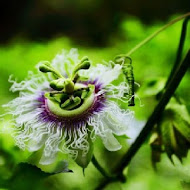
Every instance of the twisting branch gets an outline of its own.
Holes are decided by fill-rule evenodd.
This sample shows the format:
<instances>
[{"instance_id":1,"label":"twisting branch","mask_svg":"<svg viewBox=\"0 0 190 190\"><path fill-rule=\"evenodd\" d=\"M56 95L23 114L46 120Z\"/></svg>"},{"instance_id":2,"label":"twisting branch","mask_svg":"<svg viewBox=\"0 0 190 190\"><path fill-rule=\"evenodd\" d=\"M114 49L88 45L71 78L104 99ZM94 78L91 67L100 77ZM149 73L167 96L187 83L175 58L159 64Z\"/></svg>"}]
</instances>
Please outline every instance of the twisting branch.
<instances>
[{"instance_id":1,"label":"twisting branch","mask_svg":"<svg viewBox=\"0 0 190 190\"><path fill-rule=\"evenodd\" d=\"M164 93L161 98L159 103L154 110L152 114L149 118L147 122L139 135L135 141L131 146L125 155L124 155L119 163L119 165L115 168L114 172L117 176L111 181L110 178L105 178L103 182L95 189L102 189L111 182L115 181L115 179L122 181L121 180L120 176L122 176L123 171L129 164L131 160L144 142L151 131L154 125L158 120L163 111L164 111L165 107L174 93L181 81L187 70L190 65L190 50L189 50L185 58L175 73L173 77L170 81Z\"/></svg>"},{"instance_id":2,"label":"twisting branch","mask_svg":"<svg viewBox=\"0 0 190 190\"><path fill-rule=\"evenodd\" d=\"M93 156L91 161L96 168L98 170L99 170L100 173L106 178L110 178L110 177L100 164L99 164L94 155Z\"/></svg>"},{"instance_id":3,"label":"twisting branch","mask_svg":"<svg viewBox=\"0 0 190 190\"><path fill-rule=\"evenodd\" d=\"M119 180L119 181L123 181L120 179L124 179L122 180L125 181L125 176L122 174L121 178L119 175L112 176L108 174L98 162L95 157L94 154L91 161L98 171L103 175L105 180L94 190L99 190L104 188L104 185L105 187L108 183Z\"/></svg>"},{"instance_id":4,"label":"twisting branch","mask_svg":"<svg viewBox=\"0 0 190 190\"><path fill-rule=\"evenodd\" d=\"M104 170L98 163L94 156L92 161L95 166L102 174L105 177L103 181L95 190L102 189L111 182L117 181L118 180L122 182L126 180L123 174L123 170L128 166L131 160L144 142L151 131L154 125L158 120L165 108L167 104L177 88L185 74L190 64L190 49L188 52L185 58L181 64L180 63L182 55L183 48L186 35L187 24L189 19L190 19L190 13L186 13L188 14L183 15L172 21L160 29L144 40L134 48L128 53L125 55L130 55L160 33L162 31L171 25L184 18L187 17L184 21L183 24L182 29L179 46L178 48L176 60L166 83L163 95L162 96L159 103L156 107L139 135L135 141L131 146L125 155L124 155L119 164L114 170L115 176L109 176Z\"/></svg>"},{"instance_id":5,"label":"twisting branch","mask_svg":"<svg viewBox=\"0 0 190 190\"><path fill-rule=\"evenodd\" d=\"M178 47L176 59L174 65L172 69L169 78L168 76L168 81L165 86L166 89L167 86L169 81L170 81L181 61L182 54L185 40L186 38L187 28L188 22L190 18L190 16L189 16L185 18L183 23L181 33L179 45Z\"/></svg>"},{"instance_id":6,"label":"twisting branch","mask_svg":"<svg viewBox=\"0 0 190 190\"><path fill-rule=\"evenodd\" d=\"M160 33L166 29L167 28L181 20L189 16L190 16L190 12L189 12L185 14L180 16L180 17L177 18L171 21L170 22L159 29L151 35L146 38L141 42L138 44L126 54L126 56L130 56L132 54L147 43L155 37Z\"/></svg>"},{"instance_id":7,"label":"twisting branch","mask_svg":"<svg viewBox=\"0 0 190 190\"><path fill-rule=\"evenodd\" d=\"M174 93L190 65L190 50L189 50L185 58L181 64L180 65L172 79L170 81L167 88L166 89L160 100L159 104L157 105L152 114L145 125L141 132L135 141L131 146L127 152L123 157L120 163L115 170L116 173L120 173L130 162L131 160L138 150L143 143L144 142L151 131L154 125L158 120L163 111L164 111L165 107Z\"/></svg>"}]
</instances>

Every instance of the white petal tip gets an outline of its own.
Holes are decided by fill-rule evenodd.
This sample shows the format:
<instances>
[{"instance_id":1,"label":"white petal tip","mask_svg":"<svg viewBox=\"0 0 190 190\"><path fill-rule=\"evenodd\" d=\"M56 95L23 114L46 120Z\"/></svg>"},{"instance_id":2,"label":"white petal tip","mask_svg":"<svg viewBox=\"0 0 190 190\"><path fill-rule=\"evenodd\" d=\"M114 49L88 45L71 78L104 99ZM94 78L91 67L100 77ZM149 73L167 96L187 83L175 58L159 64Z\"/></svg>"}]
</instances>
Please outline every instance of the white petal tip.
<instances>
[{"instance_id":1,"label":"white petal tip","mask_svg":"<svg viewBox=\"0 0 190 190\"><path fill-rule=\"evenodd\" d=\"M104 144L106 148L110 151L119 151L117 150L121 149L122 146L121 145L118 141L113 135L111 132L107 132L105 136L105 137L102 138Z\"/></svg>"}]
</instances>

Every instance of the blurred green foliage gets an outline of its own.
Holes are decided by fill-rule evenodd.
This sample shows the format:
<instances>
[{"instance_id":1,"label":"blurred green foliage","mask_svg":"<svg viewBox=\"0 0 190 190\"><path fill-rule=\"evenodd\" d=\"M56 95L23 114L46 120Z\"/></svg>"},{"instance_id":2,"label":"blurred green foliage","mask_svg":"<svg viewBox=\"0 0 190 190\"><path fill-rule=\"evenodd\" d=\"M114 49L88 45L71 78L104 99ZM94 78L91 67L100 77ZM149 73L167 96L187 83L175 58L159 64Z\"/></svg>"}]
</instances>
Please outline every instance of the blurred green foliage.
<instances>
[{"instance_id":1,"label":"blurred green foliage","mask_svg":"<svg viewBox=\"0 0 190 190\"><path fill-rule=\"evenodd\" d=\"M78 47L81 58L86 55L92 60L94 64L99 62L113 60L116 55L127 52L138 43L165 23L156 23L152 26L147 28L137 19L132 17L121 23L120 30L124 34L118 38L110 37L110 46L105 48L96 48L82 47L72 42L72 40L65 37L55 39L48 42L41 43L26 41L18 39L7 45L0 47L0 105L6 103L18 95L9 92L10 85L7 78L12 74L19 82L26 77L28 70L35 70L35 66L39 61L46 60L51 60L62 49L69 49L73 47ZM85 171L85 178L81 169L71 160L69 167L75 173L66 173L54 175L43 179L41 174L36 174L36 169L29 169L30 173L26 169L22 176L22 169L11 182L11 186L7 187L2 187L5 181L11 179L14 174L14 169L18 163L26 160L30 153L20 150L15 146L11 135L7 133L0 133L0 187L7 189L22 190L32 190L36 189L45 190L60 190L64 189L73 190L91 190L95 188L103 178L93 165L89 164L88 168ZM140 84L142 87L135 89L141 100L136 99L136 106L132 109L135 111L137 119L146 120L151 113L157 103L154 96L151 97L142 92L148 92L148 86L145 88L146 81L155 80L158 78L167 78L175 59L181 28L182 22L179 22L162 33L135 53L132 56L134 71L136 82ZM150 147L144 144L140 150L132 161L127 172L128 179L126 184L114 183L109 185L106 190L112 189L145 190L158 190L162 189L167 190L185 190L189 183L190 156L185 160L183 166L174 157L175 166L170 163L165 154L162 157L162 161L158 165L158 170L156 173L151 166L150 154ZM98 138L95 143L95 154L100 163L107 171L111 171L127 148L124 138L119 138L125 148L115 153L106 151ZM190 110L190 97L189 86L190 76L188 71L177 91L177 92L184 100L188 109ZM190 34L188 31L187 39L184 50L186 51L190 43ZM10 118L6 116L4 121L0 120L1 128L6 125ZM3 114L5 112L0 107L0 113ZM158 84L159 89L162 84ZM142 108L141 104L145 105ZM32 183L34 181L37 183Z\"/></svg>"}]
</instances>

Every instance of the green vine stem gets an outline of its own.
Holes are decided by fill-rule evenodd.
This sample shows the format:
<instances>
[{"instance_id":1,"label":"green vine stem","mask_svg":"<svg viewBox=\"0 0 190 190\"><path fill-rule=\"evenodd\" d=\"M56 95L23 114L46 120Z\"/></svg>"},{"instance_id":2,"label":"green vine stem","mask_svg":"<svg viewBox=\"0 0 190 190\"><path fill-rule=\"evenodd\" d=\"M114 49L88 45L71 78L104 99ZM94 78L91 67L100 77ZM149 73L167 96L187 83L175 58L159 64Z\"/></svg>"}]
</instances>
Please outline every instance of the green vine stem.
<instances>
[{"instance_id":1,"label":"green vine stem","mask_svg":"<svg viewBox=\"0 0 190 190\"><path fill-rule=\"evenodd\" d=\"M119 180L123 182L127 181L126 180L125 175L124 177L123 173L121 173L118 175L111 175L107 173L104 169L99 163L95 157L94 154L91 161L97 170L109 181L115 181Z\"/></svg>"},{"instance_id":2,"label":"green vine stem","mask_svg":"<svg viewBox=\"0 0 190 190\"><path fill-rule=\"evenodd\" d=\"M151 35L146 38L138 44L126 54L126 56L130 56L132 54L137 50L147 43L155 37L160 33L163 31L167 28L179 21L189 16L190 16L190 12L189 12L185 14L180 16L180 17L177 18L171 21L167 24L160 28Z\"/></svg>"},{"instance_id":3,"label":"green vine stem","mask_svg":"<svg viewBox=\"0 0 190 190\"><path fill-rule=\"evenodd\" d=\"M110 178L111 176L110 177L107 173L100 164L99 164L94 155L93 156L91 161L98 171L106 178Z\"/></svg>"},{"instance_id":4,"label":"green vine stem","mask_svg":"<svg viewBox=\"0 0 190 190\"><path fill-rule=\"evenodd\" d=\"M152 114L149 118L147 122L144 127L135 141L131 146L127 152L122 158L119 164L115 169L114 172L116 174L116 178L115 176L112 181L109 179L111 178L105 178L101 184L96 188L97 190L101 188L102 189L111 182L112 182L116 181L115 179L122 181L122 178L119 177L123 175L123 171L129 164L131 160L144 142L151 131L154 125L159 119L167 104L177 88L185 74L187 70L190 65L190 50L189 50L185 58L175 73L175 74L168 84L168 86L162 96L159 103L154 110Z\"/></svg>"},{"instance_id":5,"label":"green vine stem","mask_svg":"<svg viewBox=\"0 0 190 190\"><path fill-rule=\"evenodd\" d=\"M100 165L93 155L92 162L94 165L102 174L105 177L101 184L95 190L102 189L109 183L119 180L120 182L125 181L125 179L123 175L123 171L129 164L131 160L136 153L144 142L151 131L154 125L158 120L160 115L161 115L170 99L173 95L184 75L187 70L190 63L190 49L188 52L183 62L179 65L181 59L183 47L185 39L187 26L188 21L190 17L190 12L189 12L173 20L158 30L141 42L128 52L125 56L129 56L137 50L155 37L161 32L170 26L181 20L185 18L182 29L179 46L178 48L176 60L169 77L168 78L165 89L159 103L154 110L152 114L148 120L146 124L135 141L131 146L127 152L122 158L119 164L115 169L114 171L115 175L111 176L108 174L106 172Z\"/></svg>"},{"instance_id":6,"label":"green vine stem","mask_svg":"<svg viewBox=\"0 0 190 190\"><path fill-rule=\"evenodd\" d=\"M131 146L127 152L123 157L120 163L115 170L115 173L120 173L130 162L132 158L136 153L147 137L151 131L154 125L158 120L163 111L164 111L165 107L174 93L183 77L185 74L190 64L190 50L189 50L184 60L180 65L172 79L170 81L167 88L166 89L160 100L159 104L157 105L152 114L145 125L141 132L135 141Z\"/></svg>"},{"instance_id":7,"label":"green vine stem","mask_svg":"<svg viewBox=\"0 0 190 190\"><path fill-rule=\"evenodd\" d=\"M187 30L187 28L188 22L190 18L190 16L187 16L184 20L182 27L180 39L178 48L177 53L176 59L174 65L172 69L169 78L168 76L168 81L165 86L165 90L167 86L168 84L168 83L174 74L181 60L183 49L186 36Z\"/></svg>"}]
</instances>

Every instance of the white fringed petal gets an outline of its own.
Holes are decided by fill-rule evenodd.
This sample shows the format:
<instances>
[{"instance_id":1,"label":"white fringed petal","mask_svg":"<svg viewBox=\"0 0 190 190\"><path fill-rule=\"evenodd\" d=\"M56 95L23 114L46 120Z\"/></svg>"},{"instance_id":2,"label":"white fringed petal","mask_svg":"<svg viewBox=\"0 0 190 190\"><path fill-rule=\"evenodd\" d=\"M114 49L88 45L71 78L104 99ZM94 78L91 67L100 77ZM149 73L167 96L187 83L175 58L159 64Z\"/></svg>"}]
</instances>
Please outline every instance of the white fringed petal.
<instances>
[{"instance_id":1,"label":"white fringed petal","mask_svg":"<svg viewBox=\"0 0 190 190\"><path fill-rule=\"evenodd\" d=\"M135 141L137 137L140 133L142 129L146 122L144 121L139 121L135 119L134 118L132 122L131 123L131 124L126 132L126 134L131 138L127 139L127 141L130 145L131 144Z\"/></svg>"},{"instance_id":2,"label":"white fringed petal","mask_svg":"<svg viewBox=\"0 0 190 190\"><path fill-rule=\"evenodd\" d=\"M121 83L117 85L118 86L112 84L108 84L105 88L105 92L106 92L108 98L113 98L117 100L115 101L119 100L126 103L129 101L128 97L126 97L126 94L129 94L129 87L128 83L124 82L121 82Z\"/></svg>"},{"instance_id":3,"label":"white fringed petal","mask_svg":"<svg viewBox=\"0 0 190 190\"><path fill-rule=\"evenodd\" d=\"M111 131L107 131L105 134L105 137L101 136L101 138L103 142L103 143L107 150L112 151L116 151L120 149L121 149L122 146L121 145L118 141L114 136Z\"/></svg>"},{"instance_id":4,"label":"white fringed petal","mask_svg":"<svg viewBox=\"0 0 190 190\"><path fill-rule=\"evenodd\" d=\"M43 154L39 162L40 164L44 165L48 165L52 163L56 160L56 157L57 151L51 151L53 152L49 152L51 153L46 155L47 154Z\"/></svg>"},{"instance_id":5,"label":"white fringed petal","mask_svg":"<svg viewBox=\"0 0 190 190\"><path fill-rule=\"evenodd\" d=\"M120 150L121 146L113 134L120 135L125 135L127 130L128 130L133 118L133 112L129 110L124 110L120 109L118 105L116 103L109 101L103 111L96 114L91 118L89 119L88 124L93 127L93 133L98 136L102 139L105 146L108 150L113 151Z\"/></svg>"},{"instance_id":6,"label":"white fringed petal","mask_svg":"<svg viewBox=\"0 0 190 190\"><path fill-rule=\"evenodd\" d=\"M118 133L122 134L126 130L126 126L125 126L123 131L123 127L121 127L122 123L118 123L118 120L114 121L113 117L112 112L109 112L110 111L112 110L113 111L113 109L111 109L108 111L108 108L106 111L101 114L98 114L96 117L96 119L92 120L91 121L94 128L95 134L99 136L100 136L106 149L110 151L116 151L122 148L120 144L114 136L113 133ZM122 128L122 131L119 129ZM113 125L116 124L118 125ZM110 121L109 119L110 117Z\"/></svg>"},{"instance_id":7,"label":"white fringed petal","mask_svg":"<svg viewBox=\"0 0 190 190\"><path fill-rule=\"evenodd\" d=\"M50 164L56 159L56 155L59 150L59 145L63 139L62 133L62 129L58 126L54 126L56 127L54 129L53 127L51 131L49 135L48 133L48 137L46 141L45 142L45 146L44 150L43 155L40 161L40 164L46 165Z\"/></svg>"},{"instance_id":8,"label":"white fringed petal","mask_svg":"<svg viewBox=\"0 0 190 190\"><path fill-rule=\"evenodd\" d=\"M72 133L71 130L66 130L64 133L65 142L60 148L60 150L69 154L70 154L73 159L77 159L76 158L78 154L78 151L76 150L82 150L82 151L84 155L88 153L89 148L89 144L87 140L88 136L88 130L86 126L87 125L84 125L77 129L73 129ZM69 136L69 140L68 138Z\"/></svg>"},{"instance_id":9,"label":"white fringed petal","mask_svg":"<svg viewBox=\"0 0 190 190\"><path fill-rule=\"evenodd\" d=\"M118 77L121 73L122 66L117 64L113 66L114 65L110 62L105 65L99 64L96 65L96 67L92 67L88 70L84 71L81 71L81 74L87 76L92 80L98 80L97 82L101 83L105 86L109 84L113 81L118 78Z\"/></svg>"},{"instance_id":10,"label":"white fringed petal","mask_svg":"<svg viewBox=\"0 0 190 190\"><path fill-rule=\"evenodd\" d=\"M31 152L37 151L37 150L41 149L44 145L47 138L47 135L46 135L42 133L39 135L38 136L38 132L36 132L35 134L34 132L34 137L29 141L28 146L28 150Z\"/></svg>"},{"instance_id":11,"label":"white fringed petal","mask_svg":"<svg viewBox=\"0 0 190 190\"><path fill-rule=\"evenodd\" d=\"M66 50L62 50L62 52L61 53L56 55L54 59L53 58L51 65L52 63L52 66L58 70L62 74L64 75L62 76L68 76L72 73L71 72L76 64L79 63L78 54L78 50L74 48L72 48L68 53Z\"/></svg>"},{"instance_id":12,"label":"white fringed petal","mask_svg":"<svg viewBox=\"0 0 190 190\"><path fill-rule=\"evenodd\" d=\"M123 110L115 103L110 101L105 109L104 113L102 116L102 121L104 126L109 129L115 134L117 135L121 135L125 134L127 130L131 124L131 122L133 118L134 113L132 111L128 110Z\"/></svg>"}]
</instances>

